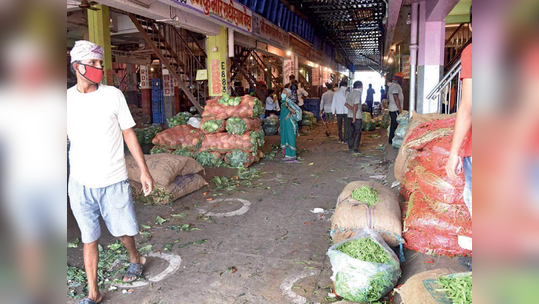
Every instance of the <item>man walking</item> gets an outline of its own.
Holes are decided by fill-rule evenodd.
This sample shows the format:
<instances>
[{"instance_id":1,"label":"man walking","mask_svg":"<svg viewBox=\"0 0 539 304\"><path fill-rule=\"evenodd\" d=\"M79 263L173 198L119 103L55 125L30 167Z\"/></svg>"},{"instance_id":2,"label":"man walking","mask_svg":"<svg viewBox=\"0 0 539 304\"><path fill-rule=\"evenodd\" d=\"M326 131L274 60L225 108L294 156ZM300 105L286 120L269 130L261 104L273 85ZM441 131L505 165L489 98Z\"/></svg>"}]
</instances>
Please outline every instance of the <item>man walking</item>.
<instances>
[{"instance_id":1,"label":"man walking","mask_svg":"<svg viewBox=\"0 0 539 304\"><path fill-rule=\"evenodd\" d=\"M373 89L372 84L369 84L369 89L367 90L366 103L368 105L371 116L372 118L373 112L373 107L375 90Z\"/></svg>"},{"instance_id":2,"label":"man walking","mask_svg":"<svg viewBox=\"0 0 539 304\"><path fill-rule=\"evenodd\" d=\"M339 139L339 143L345 144L345 137L347 141L349 139L343 135L343 128L348 111L346 107L345 108L347 93L347 85L348 85L346 81L341 81L339 90L334 93L331 112L337 117L338 135Z\"/></svg>"},{"instance_id":3,"label":"man walking","mask_svg":"<svg viewBox=\"0 0 539 304\"><path fill-rule=\"evenodd\" d=\"M348 110L346 121L345 130L345 134L348 134L348 144L350 152L359 153L359 147L361 138L362 126L362 117L361 100L363 85L361 81L356 81L353 85L353 90L349 93L347 97L345 106Z\"/></svg>"},{"instance_id":4,"label":"man walking","mask_svg":"<svg viewBox=\"0 0 539 304\"><path fill-rule=\"evenodd\" d=\"M144 159L143 154L133 129L135 125L122 92L114 87L100 84L103 77L103 47L87 41L77 41L71 52L71 66L77 77L77 85L67 90L67 131L71 144L70 158L71 172L68 189L71 207L81 232L81 237L84 244L84 261L88 284L88 297L79 303L84 304L94 304L103 301L99 290L97 276L99 255L98 248L98 240L101 234L99 217L102 216L110 233L119 238L129 253L130 264L123 282L133 282L141 276L145 260L136 248L134 237L138 232L138 226L131 196L124 155L124 140L141 170L141 181L145 193L149 194L155 186Z\"/></svg>"},{"instance_id":5,"label":"man walking","mask_svg":"<svg viewBox=\"0 0 539 304\"><path fill-rule=\"evenodd\" d=\"M332 112L332 108L333 98L335 93L333 90L333 84L327 84L327 90L326 92L322 94L321 98L320 111L321 116L325 115L326 118L328 123L332 123L334 121L334 117Z\"/></svg>"},{"instance_id":6,"label":"man walking","mask_svg":"<svg viewBox=\"0 0 539 304\"><path fill-rule=\"evenodd\" d=\"M389 86L388 90L389 106L389 113L391 121L390 128L389 139L389 143L391 146L395 133L398 126L397 120L397 116L402 112L404 96L403 91L398 81L400 77L395 75L392 82L388 84Z\"/></svg>"}]
</instances>

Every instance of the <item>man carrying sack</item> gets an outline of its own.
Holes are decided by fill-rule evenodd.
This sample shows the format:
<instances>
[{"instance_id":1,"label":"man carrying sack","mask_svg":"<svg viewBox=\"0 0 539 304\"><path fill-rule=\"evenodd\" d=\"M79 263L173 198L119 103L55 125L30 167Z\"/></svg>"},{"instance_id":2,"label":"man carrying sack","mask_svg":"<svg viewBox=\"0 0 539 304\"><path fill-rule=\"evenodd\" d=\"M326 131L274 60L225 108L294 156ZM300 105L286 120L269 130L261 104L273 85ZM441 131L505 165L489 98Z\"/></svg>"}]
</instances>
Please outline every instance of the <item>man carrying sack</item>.
<instances>
[{"instance_id":1,"label":"man carrying sack","mask_svg":"<svg viewBox=\"0 0 539 304\"><path fill-rule=\"evenodd\" d=\"M71 207L81 232L81 237L84 244L84 261L88 282L88 297L79 303L84 304L95 304L103 301L99 290L97 276L99 255L98 248L98 240L101 234L99 217L102 216L110 233L121 240L129 253L130 264L123 282L132 282L141 277L145 260L136 248L134 237L139 231L131 195L124 155L124 140L141 170L141 182L145 194L150 194L155 184L150 174L133 128L135 124L122 92L114 87L101 84L103 76L103 47L87 41L77 41L71 52L71 66L77 78L77 84L67 91L67 134L71 142L70 158L71 172L68 189Z\"/></svg>"}]
</instances>

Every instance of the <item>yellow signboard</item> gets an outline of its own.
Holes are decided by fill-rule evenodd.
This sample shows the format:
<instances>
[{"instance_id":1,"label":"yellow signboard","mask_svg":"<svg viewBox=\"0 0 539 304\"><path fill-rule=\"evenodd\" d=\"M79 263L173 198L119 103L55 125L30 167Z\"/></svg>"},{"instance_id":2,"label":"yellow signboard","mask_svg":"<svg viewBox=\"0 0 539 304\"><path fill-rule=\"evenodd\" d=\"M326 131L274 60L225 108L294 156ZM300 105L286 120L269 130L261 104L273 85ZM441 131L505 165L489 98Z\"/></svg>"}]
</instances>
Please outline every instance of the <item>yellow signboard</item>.
<instances>
[{"instance_id":1,"label":"yellow signboard","mask_svg":"<svg viewBox=\"0 0 539 304\"><path fill-rule=\"evenodd\" d=\"M209 96L221 96L227 92L228 88L228 76L227 57L228 35L226 27L220 27L220 34L216 36L209 36L206 40L206 50L209 50L207 60L208 74L207 72L209 91Z\"/></svg>"}]
</instances>

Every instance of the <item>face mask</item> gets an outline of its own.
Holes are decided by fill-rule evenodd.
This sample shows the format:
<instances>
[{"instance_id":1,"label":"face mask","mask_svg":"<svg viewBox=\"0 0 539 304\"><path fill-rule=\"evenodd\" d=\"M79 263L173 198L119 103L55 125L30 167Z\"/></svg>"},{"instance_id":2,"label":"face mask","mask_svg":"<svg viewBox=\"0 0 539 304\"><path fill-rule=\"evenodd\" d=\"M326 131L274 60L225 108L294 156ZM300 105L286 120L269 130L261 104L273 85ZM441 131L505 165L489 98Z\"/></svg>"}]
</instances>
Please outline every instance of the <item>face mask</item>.
<instances>
[{"instance_id":1,"label":"face mask","mask_svg":"<svg viewBox=\"0 0 539 304\"><path fill-rule=\"evenodd\" d=\"M103 69L97 68L86 64L78 63L81 65L85 67L85 72L83 75L81 72L81 75L89 81L96 84L101 82L103 78L104 73ZM80 73L80 69L79 72Z\"/></svg>"},{"instance_id":2,"label":"face mask","mask_svg":"<svg viewBox=\"0 0 539 304\"><path fill-rule=\"evenodd\" d=\"M281 99L284 99L282 100L286 99L287 95L284 93L281 94Z\"/></svg>"}]
</instances>

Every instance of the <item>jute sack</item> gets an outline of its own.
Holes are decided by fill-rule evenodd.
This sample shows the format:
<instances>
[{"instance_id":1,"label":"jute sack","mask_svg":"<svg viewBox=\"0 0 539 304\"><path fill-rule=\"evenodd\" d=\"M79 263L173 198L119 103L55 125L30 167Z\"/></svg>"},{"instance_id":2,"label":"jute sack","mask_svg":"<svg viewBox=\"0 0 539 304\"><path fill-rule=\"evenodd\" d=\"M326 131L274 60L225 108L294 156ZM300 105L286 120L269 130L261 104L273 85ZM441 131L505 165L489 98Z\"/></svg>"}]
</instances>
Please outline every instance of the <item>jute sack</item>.
<instances>
[{"instance_id":1,"label":"jute sack","mask_svg":"<svg viewBox=\"0 0 539 304\"><path fill-rule=\"evenodd\" d=\"M396 292L401 296L401 304L436 304L447 303L444 301L440 301L439 297L439 292L429 287L431 282L435 281L440 277L454 273L457 271L447 268L441 268L420 273L415 275L408 279L404 285L396 289Z\"/></svg>"},{"instance_id":2,"label":"jute sack","mask_svg":"<svg viewBox=\"0 0 539 304\"><path fill-rule=\"evenodd\" d=\"M176 177L173 182L165 186L160 185L156 183L155 187L161 189L166 193L172 194L172 201L161 200L158 198L152 199L148 199L144 200L145 201L152 202L155 204L168 204L177 199L183 197L200 189L208 184L203 177L197 174L188 174L190 175L178 176ZM130 181L130 185L132 186L134 192L133 194L135 201L139 202L143 201L141 199L144 195L142 192L142 184L134 181Z\"/></svg>"},{"instance_id":3,"label":"jute sack","mask_svg":"<svg viewBox=\"0 0 539 304\"><path fill-rule=\"evenodd\" d=\"M407 163L414 157L417 151L413 149L409 149L407 140L408 138L415 128L424 123L429 122L436 120L451 118L457 114L419 114L414 111L410 120L403 139L403 143L399 149L397 157L395 161L394 170L394 174L397 181L401 181L404 176L407 167Z\"/></svg>"},{"instance_id":4,"label":"jute sack","mask_svg":"<svg viewBox=\"0 0 539 304\"><path fill-rule=\"evenodd\" d=\"M176 177L190 174L199 173L205 169L195 160L189 157L170 154L160 153L161 154L144 155L148 167L151 175L156 183L162 185L169 185ZM128 179L136 182L140 182L141 171L132 155L126 157L126 165L128 173Z\"/></svg>"},{"instance_id":5,"label":"jute sack","mask_svg":"<svg viewBox=\"0 0 539 304\"><path fill-rule=\"evenodd\" d=\"M402 240L402 224L401 211L397 195L393 193L389 187L370 181L357 181L347 185L341 193L338 199L335 213L331 219L331 236L335 244L352 237L360 230L365 228L369 228L377 231L388 245L392 247L399 246ZM352 199L351 195L354 190L364 186L368 186L378 191L379 202L370 208L366 205Z\"/></svg>"}]
</instances>

